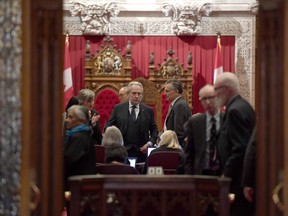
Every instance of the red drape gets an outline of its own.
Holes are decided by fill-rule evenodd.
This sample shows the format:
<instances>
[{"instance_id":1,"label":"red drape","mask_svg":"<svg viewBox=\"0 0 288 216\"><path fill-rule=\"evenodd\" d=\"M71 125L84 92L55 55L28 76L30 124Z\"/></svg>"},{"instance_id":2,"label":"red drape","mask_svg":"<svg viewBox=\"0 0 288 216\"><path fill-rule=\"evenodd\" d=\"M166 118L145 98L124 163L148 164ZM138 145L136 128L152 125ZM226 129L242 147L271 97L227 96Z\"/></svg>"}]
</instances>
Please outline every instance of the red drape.
<instances>
[{"instance_id":1,"label":"red drape","mask_svg":"<svg viewBox=\"0 0 288 216\"><path fill-rule=\"evenodd\" d=\"M183 63L185 68L187 65L188 52L192 50L193 58L193 73L192 75L194 80L193 89L193 113L203 112L203 109L198 99L198 95L199 89L207 83L212 83L217 41L217 36L184 36L180 37L172 36L112 36L113 41L112 44L117 46L117 49L121 49L121 53L125 53L127 42L130 39L132 46L132 78L136 78L141 76L148 77L148 69L150 52L154 52L156 65L162 63L164 58L167 58L167 50L172 47L175 53L172 57L179 58L179 63ZM103 36L70 36L70 51L73 80L74 93L76 94L84 85L84 78L85 72L84 68L85 62L85 46L86 40L90 40L91 44L91 53L93 53L100 48L101 42L104 46L107 43L103 41ZM221 36L223 67L224 71L235 71L235 36Z\"/></svg>"}]
</instances>

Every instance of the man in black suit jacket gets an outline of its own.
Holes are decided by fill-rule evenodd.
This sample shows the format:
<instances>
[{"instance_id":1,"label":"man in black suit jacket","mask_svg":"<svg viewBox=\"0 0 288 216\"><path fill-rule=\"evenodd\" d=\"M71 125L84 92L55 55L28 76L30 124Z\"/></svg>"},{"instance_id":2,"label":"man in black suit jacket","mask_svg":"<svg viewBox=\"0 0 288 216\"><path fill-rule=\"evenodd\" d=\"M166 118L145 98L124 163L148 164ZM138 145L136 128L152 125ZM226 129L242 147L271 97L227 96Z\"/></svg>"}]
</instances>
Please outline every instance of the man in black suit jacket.
<instances>
[{"instance_id":1,"label":"man in black suit jacket","mask_svg":"<svg viewBox=\"0 0 288 216\"><path fill-rule=\"evenodd\" d=\"M230 192L235 194L235 199L231 206L231 216L246 216L253 215L253 205L245 199L243 193L242 180L243 162L246 148L256 122L256 117L255 112L251 105L243 98L239 95L239 81L235 74L229 72L225 72L217 76L217 78L214 87L217 101L220 107L226 106L225 114L217 142L219 155L220 164L222 169L222 176L231 178Z\"/></svg>"},{"instance_id":2,"label":"man in black suit jacket","mask_svg":"<svg viewBox=\"0 0 288 216\"><path fill-rule=\"evenodd\" d=\"M216 121L216 130L218 133L223 116L215 102L215 94L214 87L208 84L200 89L199 94L199 99L206 112L192 115L189 119L185 124L185 128L187 136L187 144L185 149L184 158L184 170L185 174L208 175L220 175L220 170L219 161L217 156L214 164L210 162L210 147L209 143L210 137L210 131L212 126L211 121L212 116Z\"/></svg>"},{"instance_id":3,"label":"man in black suit jacket","mask_svg":"<svg viewBox=\"0 0 288 216\"><path fill-rule=\"evenodd\" d=\"M183 89L181 81L173 79L169 80L165 83L164 91L166 96L166 99L172 104L170 104L168 112L165 119L164 126L164 131L166 130L170 130L174 131L177 135L179 143L183 149L184 147L184 137L185 139L184 131L184 127L183 129L184 124L188 119L191 115L191 110L184 98L180 95L183 93Z\"/></svg>"},{"instance_id":4,"label":"man in black suit jacket","mask_svg":"<svg viewBox=\"0 0 288 216\"><path fill-rule=\"evenodd\" d=\"M145 162L147 154L147 150L149 146L155 145L158 135L158 130L154 118L154 113L152 108L142 103L140 103L142 99L143 93L143 87L141 83L136 81L132 81L127 85L128 91L128 95L129 101L115 105L115 106L108 121L106 123L104 128L114 125L120 130L123 136L124 141L124 145L128 152L128 157L137 157L137 162ZM135 114L132 113L134 108ZM134 118L133 115L137 115Z\"/></svg>"},{"instance_id":5,"label":"man in black suit jacket","mask_svg":"<svg viewBox=\"0 0 288 216\"><path fill-rule=\"evenodd\" d=\"M246 199L250 202L255 204L255 189L256 169L256 127L255 127L250 138L246 151L244 159L243 176L243 184L244 188L243 192Z\"/></svg>"}]
</instances>

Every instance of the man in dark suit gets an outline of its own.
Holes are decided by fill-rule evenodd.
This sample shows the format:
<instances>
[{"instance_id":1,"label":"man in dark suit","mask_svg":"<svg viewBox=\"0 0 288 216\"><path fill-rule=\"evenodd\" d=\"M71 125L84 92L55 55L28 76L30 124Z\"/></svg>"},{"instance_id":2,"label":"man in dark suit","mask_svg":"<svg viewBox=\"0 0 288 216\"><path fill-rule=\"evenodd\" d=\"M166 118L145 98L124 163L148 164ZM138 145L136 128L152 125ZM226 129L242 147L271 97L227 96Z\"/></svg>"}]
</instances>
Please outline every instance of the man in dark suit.
<instances>
[{"instance_id":1,"label":"man in dark suit","mask_svg":"<svg viewBox=\"0 0 288 216\"><path fill-rule=\"evenodd\" d=\"M256 127L255 127L250 138L246 151L244 159L243 176L243 184L244 188L243 192L246 199L250 202L255 204L255 190L256 170Z\"/></svg>"},{"instance_id":2,"label":"man in dark suit","mask_svg":"<svg viewBox=\"0 0 288 216\"><path fill-rule=\"evenodd\" d=\"M170 130L174 131L177 135L179 143L183 149L184 147L184 139L185 137L184 132L184 127L183 129L184 124L188 119L191 115L191 110L189 106L181 94L183 93L183 89L181 81L173 79L169 80L165 83L164 91L166 96L166 99L172 104L170 104L168 112L165 119L164 126L164 131L166 130Z\"/></svg>"},{"instance_id":3,"label":"man in dark suit","mask_svg":"<svg viewBox=\"0 0 288 216\"><path fill-rule=\"evenodd\" d=\"M192 115L189 119L185 124L185 129L187 136L187 144L185 149L184 158L184 170L185 174L208 175L220 175L220 170L219 161L217 156L218 152L214 152L214 154L210 154L212 150L216 150L216 142L212 143L211 131L212 127L212 118L215 118L216 134L218 134L223 116L215 102L215 94L214 87L208 84L200 89L199 94L199 99L206 112Z\"/></svg>"},{"instance_id":4,"label":"man in dark suit","mask_svg":"<svg viewBox=\"0 0 288 216\"><path fill-rule=\"evenodd\" d=\"M108 121L106 123L104 128L106 129L109 126L115 125L121 132L123 136L124 141L124 145L128 152L128 157L137 157L137 162L145 162L147 154L147 150L149 146L155 145L158 135L158 130L154 118L154 113L152 108L142 103L140 103L142 99L143 93L143 87L141 83L136 81L132 81L127 85L128 91L128 96L129 100L126 102L115 105L115 106Z\"/></svg>"},{"instance_id":5,"label":"man in dark suit","mask_svg":"<svg viewBox=\"0 0 288 216\"><path fill-rule=\"evenodd\" d=\"M217 101L220 107L225 106L226 108L225 115L221 127L219 137L217 141L217 145L219 154L219 159L222 171L222 176L231 178L230 192L235 194L235 199L231 206L231 216L246 216L253 215L253 205L245 199L243 193L242 180L243 162L246 148L250 138L256 122L256 115L254 110L250 104L243 98L239 95L239 81L235 74L229 72L225 72L217 76L214 87Z\"/></svg>"}]
</instances>

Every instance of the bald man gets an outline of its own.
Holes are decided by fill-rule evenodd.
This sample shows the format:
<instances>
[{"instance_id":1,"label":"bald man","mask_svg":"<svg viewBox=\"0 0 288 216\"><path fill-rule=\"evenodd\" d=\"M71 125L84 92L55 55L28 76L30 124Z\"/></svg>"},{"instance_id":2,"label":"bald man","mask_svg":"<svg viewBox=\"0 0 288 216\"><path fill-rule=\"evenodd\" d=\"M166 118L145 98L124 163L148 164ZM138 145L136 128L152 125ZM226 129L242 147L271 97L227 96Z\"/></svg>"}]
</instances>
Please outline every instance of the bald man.
<instances>
[{"instance_id":1,"label":"bald man","mask_svg":"<svg viewBox=\"0 0 288 216\"><path fill-rule=\"evenodd\" d=\"M210 147L210 143L212 123L212 118L215 119L216 128L216 132L219 132L220 127L223 117L223 113L221 113L219 108L216 103L215 98L215 93L213 85L208 84L200 89L199 94L199 99L201 103L205 110L205 113L199 113L192 115L186 123L185 126L187 137L187 145L185 149L184 168L185 174L205 175L220 176L220 170L219 161L217 156L217 152L215 152L215 160L211 160L210 155L211 150ZM212 146L215 148L217 146Z\"/></svg>"},{"instance_id":2,"label":"bald man","mask_svg":"<svg viewBox=\"0 0 288 216\"><path fill-rule=\"evenodd\" d=\"M122 103L128 101L128 95L127 90L128 90L126 86L124 87L122 87L119 91L118 96L119 94L120 103Z\"/></svg>"}]
</instances>

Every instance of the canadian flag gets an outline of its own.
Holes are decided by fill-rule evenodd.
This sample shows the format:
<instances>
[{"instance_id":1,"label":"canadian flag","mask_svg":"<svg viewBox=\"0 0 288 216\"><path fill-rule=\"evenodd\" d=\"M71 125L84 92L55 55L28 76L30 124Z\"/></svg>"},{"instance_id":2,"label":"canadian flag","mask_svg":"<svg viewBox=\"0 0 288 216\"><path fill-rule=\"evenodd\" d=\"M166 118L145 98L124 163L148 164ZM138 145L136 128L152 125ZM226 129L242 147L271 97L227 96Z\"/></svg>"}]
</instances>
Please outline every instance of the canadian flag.
<instances>
[{"instance_id":1,"label":"canadian flag","mask_svg":"<svg viewBox=\"0 0 288 216\"><path fill-rule=\"evenodd\" d=\"M214 71L213 84L215 83L216 79L219 74L223 73L223 66L221 56L221 46L220 35L218 35L217 42L216 52L215 61Z\"/></svg>"},{"instance_id":2,"label":"canadian flag","mask_svg":"<svg viewBox=\"0 0 288 216\"><path fill-rule=\"evenodd\" d=\"M64 72L63 76L64 92L64 111L65 109L65 108L70 99L74 94L73 90L72 73L70 61L69 44L69 36L67 33L65 41L64 61Z\"/></svg>"}]
</instances>

